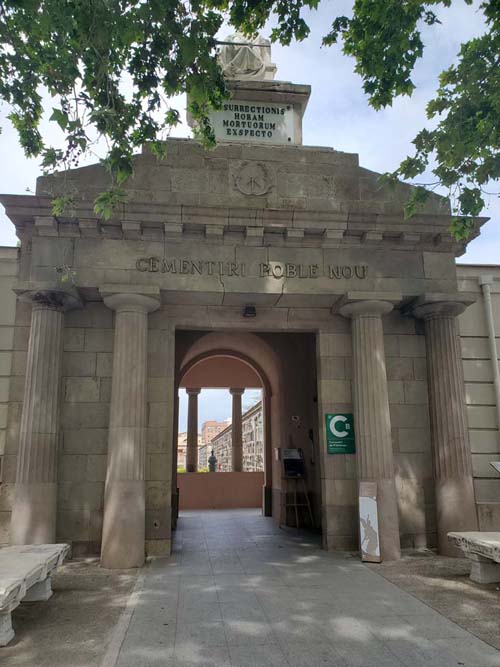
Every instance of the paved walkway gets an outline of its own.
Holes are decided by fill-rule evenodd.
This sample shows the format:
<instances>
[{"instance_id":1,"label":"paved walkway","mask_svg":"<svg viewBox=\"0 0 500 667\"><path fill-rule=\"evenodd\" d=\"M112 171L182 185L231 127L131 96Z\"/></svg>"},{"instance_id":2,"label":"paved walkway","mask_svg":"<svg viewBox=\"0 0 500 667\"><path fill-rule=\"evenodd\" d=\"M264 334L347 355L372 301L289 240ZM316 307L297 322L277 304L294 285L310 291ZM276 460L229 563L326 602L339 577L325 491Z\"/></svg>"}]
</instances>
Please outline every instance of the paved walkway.
<instances>
[{"instance_id":1,"label":"paved walkway","mask_svg":"<svg viewBox=\"0 0 500 667\"><path fill-rule=\"evenodd\" d=\"M500 667L500 653L367 568L354 558L326 553L320 549L317 540L294 531L279 531L270 519L264 519L255 511L183 512L176 535L175 552L172 559L157 560L144 570L130 609L115 637L115 654L110 650L102 665L122 667L218 666L297 667L333 666L436 667Z\"/></svg>"}]
</instances>

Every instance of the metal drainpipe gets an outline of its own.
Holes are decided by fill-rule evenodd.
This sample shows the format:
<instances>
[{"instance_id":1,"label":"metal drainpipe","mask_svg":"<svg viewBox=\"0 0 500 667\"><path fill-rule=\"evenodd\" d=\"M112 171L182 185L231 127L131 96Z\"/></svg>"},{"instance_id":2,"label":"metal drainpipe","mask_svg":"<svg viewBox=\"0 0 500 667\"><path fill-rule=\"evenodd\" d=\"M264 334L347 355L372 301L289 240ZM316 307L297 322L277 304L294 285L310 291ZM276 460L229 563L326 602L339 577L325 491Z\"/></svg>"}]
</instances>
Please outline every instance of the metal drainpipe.
<instances>
[{"instance_id":1,"label":"metal drainpipe","mask_svg":"<svg viewBox=\"0 0 500 667\"><path fill-rule=\"evenodd\" d=\"M493 374L495 394L497 414L497 423L500 432L500 372L498 362L498 358L495 333L495 329L491 297L491 285L493 282L493 275L481 275L479 278L479 285L481 286L486 314L490 352Z\"/></svg>"}]
</instances>

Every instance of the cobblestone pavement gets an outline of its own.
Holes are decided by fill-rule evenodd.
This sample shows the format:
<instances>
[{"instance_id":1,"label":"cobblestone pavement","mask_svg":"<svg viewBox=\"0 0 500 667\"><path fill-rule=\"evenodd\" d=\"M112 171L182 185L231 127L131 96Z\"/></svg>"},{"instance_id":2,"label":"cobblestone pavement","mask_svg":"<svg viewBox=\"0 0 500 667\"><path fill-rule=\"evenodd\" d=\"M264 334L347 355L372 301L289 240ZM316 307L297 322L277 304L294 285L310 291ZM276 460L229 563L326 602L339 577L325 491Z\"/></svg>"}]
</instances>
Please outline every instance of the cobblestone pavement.
<instances>
[{"instance_id":1,"label":"cobblestone pavement","mask_svg":"<svg viewBox=\"0 0 500 667\"><path fill-rule=\"evenodd\" d=\"M177 530L173 558L155 561L144 570L125 616L119 623L102 667L232 666L237 667L323 666L446 667L500 667L500 652L482 641L348 555L332 555L321 550L316 538L294 531L280 531L271 520L263 518L255 510L183 513Z\"/></svg>"}]
</instances>

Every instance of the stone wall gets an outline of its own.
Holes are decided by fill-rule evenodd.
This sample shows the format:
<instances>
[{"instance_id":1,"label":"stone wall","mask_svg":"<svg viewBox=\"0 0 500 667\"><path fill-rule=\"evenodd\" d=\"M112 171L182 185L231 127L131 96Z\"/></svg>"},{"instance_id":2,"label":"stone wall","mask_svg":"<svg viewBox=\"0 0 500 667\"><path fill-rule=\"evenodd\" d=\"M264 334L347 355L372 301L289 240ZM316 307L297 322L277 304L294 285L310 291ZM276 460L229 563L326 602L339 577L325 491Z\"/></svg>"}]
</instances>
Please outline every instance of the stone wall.
<instances>
[{"instance_id":1,"label":"stone wall","mask_svg":"<svg viewBox=\"0 0 500 667\"><path fill-rule=\"evenodd\" d=\"M281 428L279 440L273 432L272 439L273 493L273 516L276 521L280 521L282 482L283 472L281 454L275 451L287 448L301 448L304 454L306 483L315 523L319 526L321 510L320 473L318 462L319 448L319 439L317 413L317 383L315 362L315 336L312 334L290 333L264 333L258 335L270 345L279 360L282 377L282 395L279 399ZM310 521L305 508L299 508L301 526L307 525ZM295 525L295 516L293 511L289 509L287 520L288 525ZM313 440L309 439L309 429L313 430ZM292 420L293 416L300 417L298 421Z\"/></svg>"},{"instance_id":2,"label":"stone wall","mask_svg":"<svg viewBox=\"0 0 500 667\"><path fill-rule=\"evenodd\" d=\"M264 481L264 473L255 471L251 472L232 472L204 473L183 473L178 475L179 499L180 510L213 509L258 508L262 506L262 489Z\"/></svg>"},{"instance_id":3,"label":"stone wall","mask_svg":"<svg viewBox=\"0 0 500 667\"><path fill-rule=\"evenodd\" d=\"M16 407L9 408L9 394L12 381L12 375L17 372L19 354L14 347L14 327L16 308L16 298L12 290L12 285L17 277L18 269L18 248L2 247L0 251L0 483L0 544L9 543L10 514L15 470L14 461L9 457L8 432L11 425L12 414L16 412Z\"/></svg>"},{"instance_id":4,"label":"stone wall","mask_svg":"<svg viewBox=\"0 0 500 667\"><path fill-rule=\"evenodd\" d=\"M82 310L66 313L63 364L59 472L58 539L72 542L74 550L80 545L83 551L99 552L102 523L107 454L107 444L112 368L114 327L113 312L101 303L90 303ZM147 398L146 519L146 536L148 553L158 553L169 548L170 532L170 478L172 433L170 416L172 412L173 392L168 382L173 379L173 370L169 365L168 346L169 336L168 321L159 314L149 318L148 348L149 352Z\"/></svg>"},{"instance_id":5,"label":"stone wall","mask_svg":"<svg viewBox=\"0 0 500 667\"><path fill-rule=\"evenodd\" d=\"M400 518L401 547L436 547L435 505L431 450L427 385L425 339L421 324L412 317L405 317L396 312L384 317L384 339L393 443L395 476Z\"/></svg>"},{"instance_id":6,"label":"stone wall","mask_svg":"<svg viewBox=\"0 0 500 667\"><path fill-rule=\"evenodd\" d=\"M102 522L107 455L107 443L111 386L113 341L113 312L102 304L89 304L83 309L66 313L65 320L62 375L59 464L58 515L57 531L58 539L72 542L74 547L88 545L89 550L97 552L99 548Z\"/></svg>"},{"instance_id":7,"label":"stone wall","mask_svg":"<svg viewBox=\"0 0 500 667\"><path fill-rule=\"evenodd\" d=\"M89 301L83 310L66 313L61 391L61 427L59 439L59 497L57 539L72 542L76 552L98 552L101 532L104 486L106 470L108 413L111 385L114 324L112 312L101 303ZM402 547L435 546L435 520L426 378L425 340L420 322L395 312L384 318L384 339L391 414L396 481L398 491ZM460 290L474 293L478 300L459 319L476 498L481 530L500 530L500 477L489 462L500 459L500 440L484 307L477 276L487 273L497 279L491 286L498 346L500 335L500 267L461 266L458 270ZM352 412L351 385L351 338L349 321L320 309L324 316L317 322L321 330L316 339L319 420L315 427L315 438L319 438L319 466L311 466L309 484L316 504L320 466L325 544L330 548L352 548L357 546L357 477L355 456L327 456L323 421L325 412ZM149 316L149 353L147 456L147 552L159 554L168 550L170 542L170 478L172 430L174 335L175 307L167 306ZM17 249L5 248L0 251L0 447L3 480L0 489L0 544L9 542L10 507L15 473L31 309L28 304L16 303L11 287L17 274ZM284 337L278 333L261 334L276 350L284 362L292 358L296 365L284 363L288 393L285 407L286 439L307 449L306 431L295 431L289 416L305 411L305 423L312 423L314 366L310 362L308 337ZM310 369L305 383L296 381L304 368ZM315 311L303 321L305 329L310 327Z\"/></svg>"},{"instance_id":8,"label":"stone wall","mask_svg":"<svg viewBox=\"0 0 500 667\"><path fill-rule=\"evenodd\" d=\"M396 485L399 504L401 541L402 547L436 546L436 533L429 423L424 336L419 324L412 317L405 317L395 312L383 318L386 362L392 430ZM319 332L317 339L318 393L321 436L321 446L324 545L331 549L354 549L358 547L357 472L355 455L327 455L326 448L324 413L352 412L352 347L349 321L337 315L334 320L335 333Z\"/></svg>"},{"instance_id":9,"label":"stone wall","mask_svg":"<svg viewBox=\"0 0 500 667\"><path fill-rule=\"evenodd\" d=\"M497 352L500 351L500 266L458 266L459 289L473 294L477 299L459 319L467 408L476 500L480 530L489 531L500 531L500 474L490 465L490 461L500 461L500 437L493 377L493 372L488 339L486 315L484 302L479 282L479 276L490 275L494 280L491 286L491 296L494 318Z\"/></svg>"},{"instance_id":10,"label":"stone wall","mask_svg":"<svg viewBox=\"0 0 500 667\"><path fill-rule=\"evenodd\" d=\"M100 548L106 471L114 328L113 313L103 303L88 303L84 309L66 312L65 320L61 391L58 472L58 495L57 540L72 543L74 553L98 553ZM173 376L168 347L170 332L161 312L153 323L151 316L149 334L147 459L146 464L146 546L149 553L166 553L170 546L170 478L172 433L171 418L173 399ZM30 306L18 302L15 329L11 328L13 366L10 393L9 424L5 450L3 483L1 489L2 509L10 510L11 489L14 484L30 317ZM2 542L8 542L7 530L10 516L5 510L2 514ZM2 304L6 303L1 292Z\"/></svg>"},{"instance_id":11,"label":"stone wall","mask_svg":"<svg viewBox=\"0 0 500 667\"><path fill-rule=\"evenodd\" d=\"M339 316L335 316L332 321L333 330L317 333L316 346L318 384L318 414L320 422L319 426L322 509L323 548L335 550L356 549L358 542L357 507L357 475L355 455L348 454L328 455L327 451L324 415L328 413L353 413L351 380L352 376L352 347L349 321Z\"/></svg>"}]
</instances>

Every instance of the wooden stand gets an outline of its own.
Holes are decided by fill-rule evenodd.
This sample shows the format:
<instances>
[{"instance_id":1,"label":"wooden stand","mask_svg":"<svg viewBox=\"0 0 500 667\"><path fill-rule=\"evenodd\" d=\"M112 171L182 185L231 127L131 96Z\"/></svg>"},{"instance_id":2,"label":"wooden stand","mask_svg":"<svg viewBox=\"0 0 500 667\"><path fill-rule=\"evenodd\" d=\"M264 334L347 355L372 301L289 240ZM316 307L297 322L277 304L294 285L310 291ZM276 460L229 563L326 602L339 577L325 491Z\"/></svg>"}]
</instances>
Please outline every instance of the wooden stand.
<instances>
[{"instance_id":1,"label":"wooden stand","mask_svg":"<svg viewBox=\"0 0 500 667\"><path fill-rule=\"evenodd\" d=\"M307 507L311 526L314 527L314 521L310 503L304 477L282 477L280 520L279 527L286 525L287 515L287 511L289 507L294 508L296 523L296 527L300 528L299 511L299 507ZM298 502L298 493L302 493L305 502Z\"/></svg>"}]
</instances>

